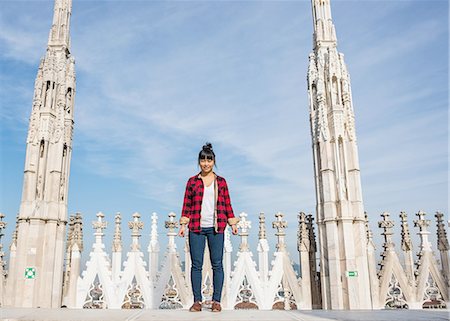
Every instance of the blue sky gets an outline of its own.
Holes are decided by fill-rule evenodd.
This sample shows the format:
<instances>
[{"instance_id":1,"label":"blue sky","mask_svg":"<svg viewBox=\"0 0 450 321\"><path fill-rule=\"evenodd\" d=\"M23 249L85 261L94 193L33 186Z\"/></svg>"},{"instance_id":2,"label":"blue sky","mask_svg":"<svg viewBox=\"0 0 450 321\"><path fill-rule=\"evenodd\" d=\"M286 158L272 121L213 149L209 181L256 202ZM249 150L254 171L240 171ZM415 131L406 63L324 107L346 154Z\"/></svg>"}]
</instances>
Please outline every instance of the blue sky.
<instances>
[{"instance_id":1,"label":"blue sky","mask_svg":"<svg viewBox=\"0 0 450 321\"><path fill-rule=\"evenodd\" d=\"M246 211L253 222L252 243L256 238L258 212L264 211L270 223L278 210L287 215L289 248L295 258L297 212L314 213L315 202L306 78L308 56L312 48L312 29L310 1L78 1L73 2L71 34L72 53L76 60L77 83L74 114L75 128L69 192L69 213L81 212L85 219L85 247L90 248L92 240L91 222L98 211L104 212L109 223L107 238L111 238L114 213L122 212L124 222L129 221L133 212L140 212L146 225L142 240L143 250L147 247L151 212L158 212L160 219L160 234L164 233L162 221L170 211L180 212L186 179L197 172L196 157L204 141L212 141L217 157L217 173L228 179L235 214ZM408 213L411 227L414 214L422 208L431 220L436 209L448 214L448 1L332 1L332 12L338 39L338 50L343 53L351 76L364 201L375 234L381 233L376 226L382 212L389 211L396 220L401 209ZM4 245L9 245L17 211L20 205L26 138L35 78L39 60L44 55L53 13L53 1L1 1L0 22L0 166L1 171L0 208L8 223ZM430 229L435 235L434 220Z\"/></svg>"}]
</instances>

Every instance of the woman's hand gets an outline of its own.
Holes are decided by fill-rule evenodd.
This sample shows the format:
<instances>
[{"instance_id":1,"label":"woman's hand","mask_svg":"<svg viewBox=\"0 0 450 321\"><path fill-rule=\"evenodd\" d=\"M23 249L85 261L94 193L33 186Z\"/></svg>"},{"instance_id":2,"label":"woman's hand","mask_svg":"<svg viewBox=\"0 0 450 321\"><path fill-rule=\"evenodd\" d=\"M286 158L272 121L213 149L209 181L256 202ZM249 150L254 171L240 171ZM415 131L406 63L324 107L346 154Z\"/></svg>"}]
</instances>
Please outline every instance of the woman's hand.
<instances>
[{"instance_id":1,"label":"woman's hand","mask_svg":"<svg viewBox=\"0 0 450 321\"><path fill-rule=\"evenodd\" d=\"M235 225L231 225L232 230L232 234L235 235L239 234L238 233L238 229L236 225L234 224Z\"/></svg>"},{"instance_id":2,"label":"woman's hand","mask_svg":"<svg viewBox=\"0 0 450 321\"><path fill-rule=\"evenodd\" d=\"M183 237L185 236L185 224L181 224L179 229L178 236Z\"/></svg>"}]
</instances>

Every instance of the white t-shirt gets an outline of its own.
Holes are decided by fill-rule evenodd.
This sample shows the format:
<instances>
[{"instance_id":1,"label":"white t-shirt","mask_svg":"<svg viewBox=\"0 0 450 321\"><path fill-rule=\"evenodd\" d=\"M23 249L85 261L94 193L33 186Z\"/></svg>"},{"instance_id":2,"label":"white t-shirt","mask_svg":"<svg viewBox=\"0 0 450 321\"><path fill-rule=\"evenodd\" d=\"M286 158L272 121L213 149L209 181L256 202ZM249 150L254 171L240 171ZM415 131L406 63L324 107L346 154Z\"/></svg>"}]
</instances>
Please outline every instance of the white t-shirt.
<instances>
[{"instance_id":1,"label":"white t-shirt","mask_svg":"<svg viewBox=\"0 0 450 321\"><path fill-rule=\"evenodd\" d=\"M201 211L201 227L207 228L208 227L213 227L214 225L214 212L215 208L214 203L214 188L215 182L214 180L210 186L205 186L203 195Z\"/></svg>"}]
</instances>

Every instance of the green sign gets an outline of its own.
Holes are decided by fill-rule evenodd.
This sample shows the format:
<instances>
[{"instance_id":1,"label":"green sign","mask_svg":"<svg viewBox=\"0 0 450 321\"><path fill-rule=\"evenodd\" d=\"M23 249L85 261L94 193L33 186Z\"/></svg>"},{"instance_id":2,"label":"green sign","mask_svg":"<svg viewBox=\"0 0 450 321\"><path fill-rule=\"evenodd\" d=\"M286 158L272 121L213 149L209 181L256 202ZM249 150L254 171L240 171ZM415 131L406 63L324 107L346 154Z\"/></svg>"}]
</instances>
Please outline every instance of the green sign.
<instances>
[{"instance_id":1,"label":"green sign","mask_svg":"<svg viewBox=\"0 0 450 321\"><path fill-rule=\"evenodd\" d=\"M356 277L358 276L358 272L356 271L346 271L346 276L349 277Z\"/></svg>"},{"instance_id":2,"label":"green sign","mask_svg":"<svg viewBox=\"0 0 450 321\"><path fill-rule=\"evenodd\" d=\"M25 278L28 279L35 279L36 277L36 268L34 267L29 267L25 268Z\"/></svg>"}]
</instances>

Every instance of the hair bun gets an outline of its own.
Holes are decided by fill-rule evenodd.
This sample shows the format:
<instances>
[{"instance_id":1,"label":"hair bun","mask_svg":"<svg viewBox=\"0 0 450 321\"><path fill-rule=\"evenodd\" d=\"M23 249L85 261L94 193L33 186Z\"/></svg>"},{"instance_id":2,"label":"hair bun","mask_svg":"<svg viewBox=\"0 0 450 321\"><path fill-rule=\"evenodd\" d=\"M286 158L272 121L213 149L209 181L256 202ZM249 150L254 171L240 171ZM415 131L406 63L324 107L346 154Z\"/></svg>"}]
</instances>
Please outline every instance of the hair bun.
<instances>
[{"instance_id":1,"label":"hair bun","mask_svg":"<svg viewBox=\"0 0 450 321\"><path fill-rule=\"evenodd\" d=\"M203 144L202 150L210 150L212 151L213 149L212 144L208 142L206 142L204 146Z\"/></svg>"}]
</instances>

